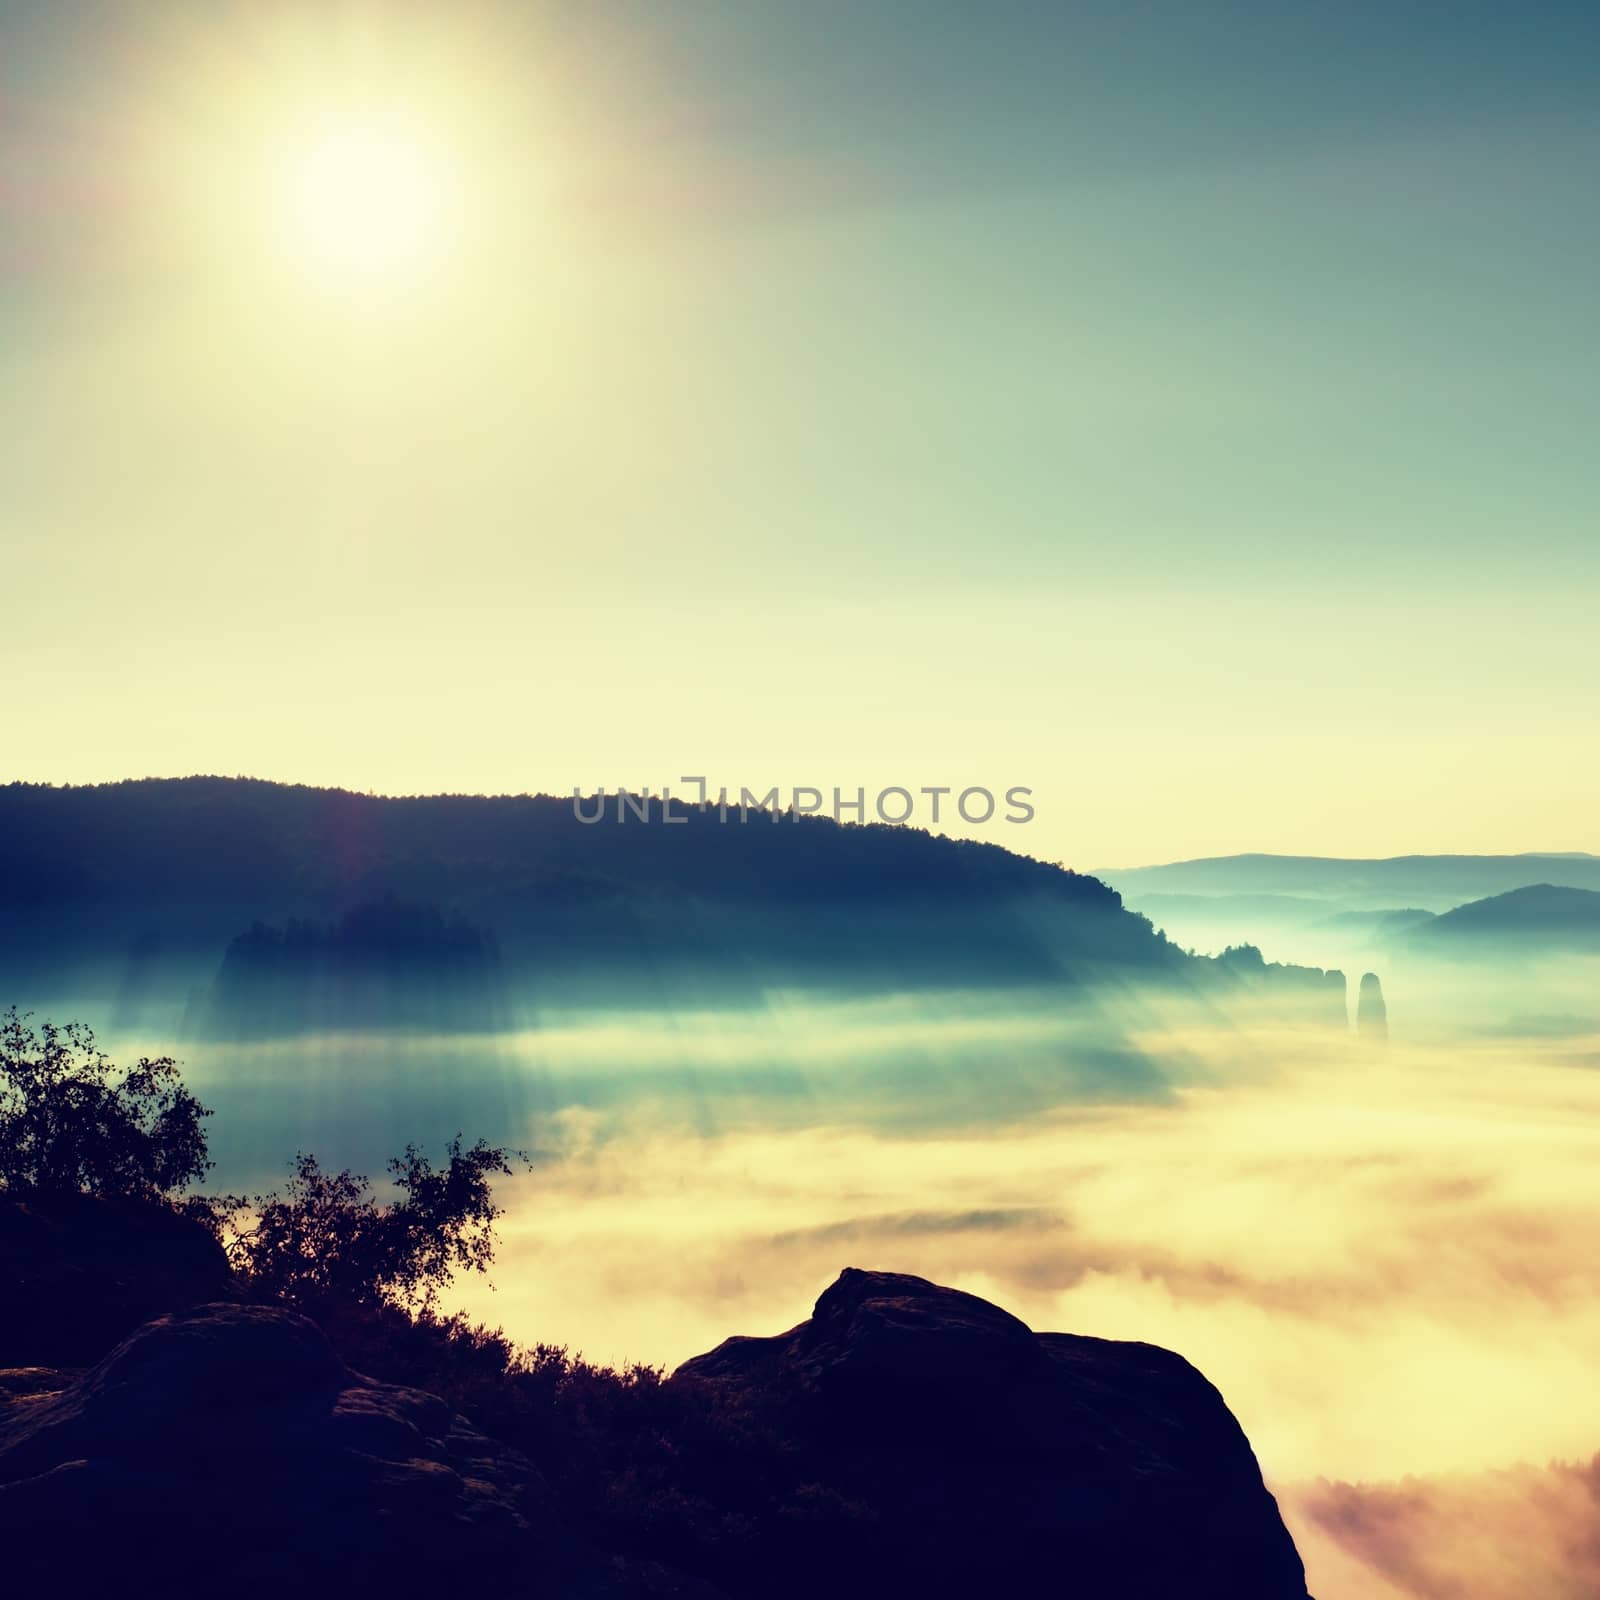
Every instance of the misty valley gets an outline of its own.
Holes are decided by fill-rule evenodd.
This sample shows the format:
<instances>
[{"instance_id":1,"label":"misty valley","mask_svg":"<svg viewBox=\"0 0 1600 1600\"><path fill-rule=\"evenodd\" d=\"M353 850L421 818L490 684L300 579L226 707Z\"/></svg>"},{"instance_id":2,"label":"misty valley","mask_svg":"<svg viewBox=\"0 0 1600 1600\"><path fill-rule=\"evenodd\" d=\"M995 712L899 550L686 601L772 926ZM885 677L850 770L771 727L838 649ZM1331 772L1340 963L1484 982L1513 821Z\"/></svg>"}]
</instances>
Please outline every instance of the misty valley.
<instances>
[{"instance_id":1,"label":"misty valley","mask_svg":"<svg viewBox=\"0 0 1600 1600\"><path fill-rule=\"evenodd\" d=\"M1090 876L920 832L787 816L754 832L723 828L689 805L681 827L593 828L556 800L398 800L211 779L82 790L3 789L4 995L35 1013L86 1020L112 1055L174 1054L210 1117L211 1189L270 1190L299 1152L379 1179L394 1152L462 1134L527 1154L501 1186L503 1243L491 1280L459 1276L451 1303L518 1341L563 1344L599 1362L676 1365L732 1329L775 1329L845 1265L919 1273L1014 1309L1029 1324L1178 1349L1217 1384L1246 1430L1319 1595L1476 1594L1487 1548L1533 1539L1552 1550L1545 1596L1588 1593L1600 1424L1585 1376L1600 1322L1600 1280L1586 1267L1600 1129L1600 861L1584 856L1351 862L1248 857ZM1436 1536L1464 1501L1474 1506L1467 1531Z\"/></svg>"}]
</instances>

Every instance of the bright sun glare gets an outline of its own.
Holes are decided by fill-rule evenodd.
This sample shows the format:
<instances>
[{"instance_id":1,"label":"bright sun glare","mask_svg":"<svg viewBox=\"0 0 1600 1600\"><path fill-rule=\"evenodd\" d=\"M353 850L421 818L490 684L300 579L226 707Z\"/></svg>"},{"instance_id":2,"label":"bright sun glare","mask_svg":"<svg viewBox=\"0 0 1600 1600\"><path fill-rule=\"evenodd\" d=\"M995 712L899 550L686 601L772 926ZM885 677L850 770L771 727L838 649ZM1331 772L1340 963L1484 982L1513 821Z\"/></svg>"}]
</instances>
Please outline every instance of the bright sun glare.
<instances>
[{"instance_id":1,"label":"bright sun glare","mask_svg":"<svg viewBox=\"0 0 1600 1600\"><path fill-rule=\"evenodd\" d=\"M450 174L442 152L406 127L354 120L320 128L285 151L279 174L279 221L285 246L307 266L357 288L414 275L429 266L446 245L451 198Z\"/></svg>"}]
</instances>

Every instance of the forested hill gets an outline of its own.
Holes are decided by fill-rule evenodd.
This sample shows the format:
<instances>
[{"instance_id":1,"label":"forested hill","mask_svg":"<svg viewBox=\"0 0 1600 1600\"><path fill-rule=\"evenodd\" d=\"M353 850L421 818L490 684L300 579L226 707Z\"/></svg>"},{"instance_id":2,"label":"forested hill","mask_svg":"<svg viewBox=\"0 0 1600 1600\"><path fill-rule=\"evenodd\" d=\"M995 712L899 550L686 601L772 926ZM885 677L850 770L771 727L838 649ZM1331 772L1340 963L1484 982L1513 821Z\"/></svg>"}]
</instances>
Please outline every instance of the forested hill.
<instances>
[{"instance_id":1,"label":"forested hill","mask_svg":"<svg viewBox=\"0 0 1600 1600\"><path fill-rule=\"evenodd\" d=\"M674 801L669 826L656 799L647 822L608 799L602 821L584 824L567 796L447 796L392 798L249 779L194 777L71 788L13 784L0 790L0 890L11 904L136 896L204 898L292 889L311 898L358 896L376 886L429 895L470 893L488 886L578 897L616 890L794 900L869 900L885 895L967 900L1038 893L1101 909L1120 907L1120 897L1099 881L986 843L954 840L915 828L839 825L830 818L751 811L747 820Z\"/></svg>"},{"instance_id":2,"label":"forested hill","mask_svg":"<svg viewBox=\"0 0 1600 1600\"><path fill-rule=\"evenodd\" d=\"M1591 953L1600 949L1600 891L1539 883L1462 905L1409 931L1411 948L1437 954L1460 954L1510 960L1525 955L1556 952Z\"/></svg>"},{"instance_id":3,"label":"forested hill","mask_svg":"<svg viewBox=\"0 0 1600 1600\"><path fill-rule=\"evenodd\" d=\"M125 991L211 983L229 946L257 925L287 929L294 921L333 925L365 906L411 907L470 922L494 942L501 983L583 974L597 983L671 985L683 976L746 989L818 983L855 990L1087 979L1102 972L1182 984L1272 985L1281 969L1246 971L1188 957L1101 881L1000 847L905 828L752 812L746 820L675 801L670 825L656 800L646 821L609 803L600 822L581 822L569 796L389 798L242 779L199 777L78 788L12 785L0 791L0 979L19 973L32 980L73 971L106 971ZM332 945L307 965L323 976L349 964ZM269 936L243 951L276 951Z\"/></svg>"}]
</instances>

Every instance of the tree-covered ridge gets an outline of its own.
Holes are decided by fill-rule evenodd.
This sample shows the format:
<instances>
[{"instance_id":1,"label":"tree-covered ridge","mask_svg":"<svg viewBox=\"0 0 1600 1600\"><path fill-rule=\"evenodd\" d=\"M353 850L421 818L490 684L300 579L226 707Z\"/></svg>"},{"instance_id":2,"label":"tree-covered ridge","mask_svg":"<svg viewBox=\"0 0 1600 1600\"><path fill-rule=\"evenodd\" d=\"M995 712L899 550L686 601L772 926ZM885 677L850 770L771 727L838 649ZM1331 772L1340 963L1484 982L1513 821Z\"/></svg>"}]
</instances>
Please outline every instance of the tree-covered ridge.
<instances>
[{"instance_id":1,"label":"tree-covered ridge","mask_svg":"<svg viewBox=\"0 0 1600 1600\"><path fill-rule=\"evenodd\" d=\"M601 823L579 822L571 798L545 795L385 797L240 778L194 777L74 787L13 784L0 789L0 893L8 902L138 892L164 897L182 889L219 894L294 885L305 891L357 888L387 874L414 898L435 898L444 877L470 890L511 885L559 897L593 897L619 891L771 896L797 901L918 896L969 899L1034 892L1112 910L1121 898L1098 880L985 842L952 839L915 828L751 811L746 821L674 799L672 825L663 824L659 798L647 823L610 805ZM1023 830L1012 828L1007 844L1025 845Z\"/></svg>"},{"instance_id":2,"label":"tree-covered ridge","mask_svg":"<svg viewBox=\"0 0 1600 1600\"><path fill-rule=\"evenodd\" d=\"M580 821L571 798L454 796L390 798L244 779L192 778L73 788L14 785L0 790L0 906L18 914L0 920L0 977L17 996L83 996L83 973L98 978L116 1015L185 1015L197 1032L239 1036L390 1024L469 1032L525 1025L537 1004L750 1004L776 988L863 995L980 987L1055 986L1085 994L1103 980L1226 996L1247 989L1343 1021L1342 979L1304 968L1251 971L1188 955L1098 879L1000 847L902 827L752 811L747 819L675 800L671 824L656 799L647 819L611 804L602 822Z\"/></svg>"}]
</instances>

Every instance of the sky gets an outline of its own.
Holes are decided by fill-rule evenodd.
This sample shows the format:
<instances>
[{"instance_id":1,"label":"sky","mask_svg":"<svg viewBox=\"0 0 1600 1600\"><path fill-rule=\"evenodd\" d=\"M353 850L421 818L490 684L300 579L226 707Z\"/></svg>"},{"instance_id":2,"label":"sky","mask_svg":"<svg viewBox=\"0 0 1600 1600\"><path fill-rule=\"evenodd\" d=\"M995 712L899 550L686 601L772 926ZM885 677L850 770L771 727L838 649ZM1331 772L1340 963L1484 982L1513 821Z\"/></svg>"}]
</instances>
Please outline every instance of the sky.
<instances>
[{"instance_id":1,"label":"sky","mask_svg":"<svg viewBox=\"0 0 1600 1600\"><path fill-rule=\"evenodd\" d=\"M0 779L80 782L205 770L398 793L644 788L703 773L716 785L1032 787L1035 821L962 830L1085 868L1251 850L1352 854L1590 848L1600 769L1592 624L1600 578L1595 186L1600 137L1600 16L1582 4L1028 3L394 3L9 0L0 6L0 528L8 590Z\"/></svg>"}]
</instances>

